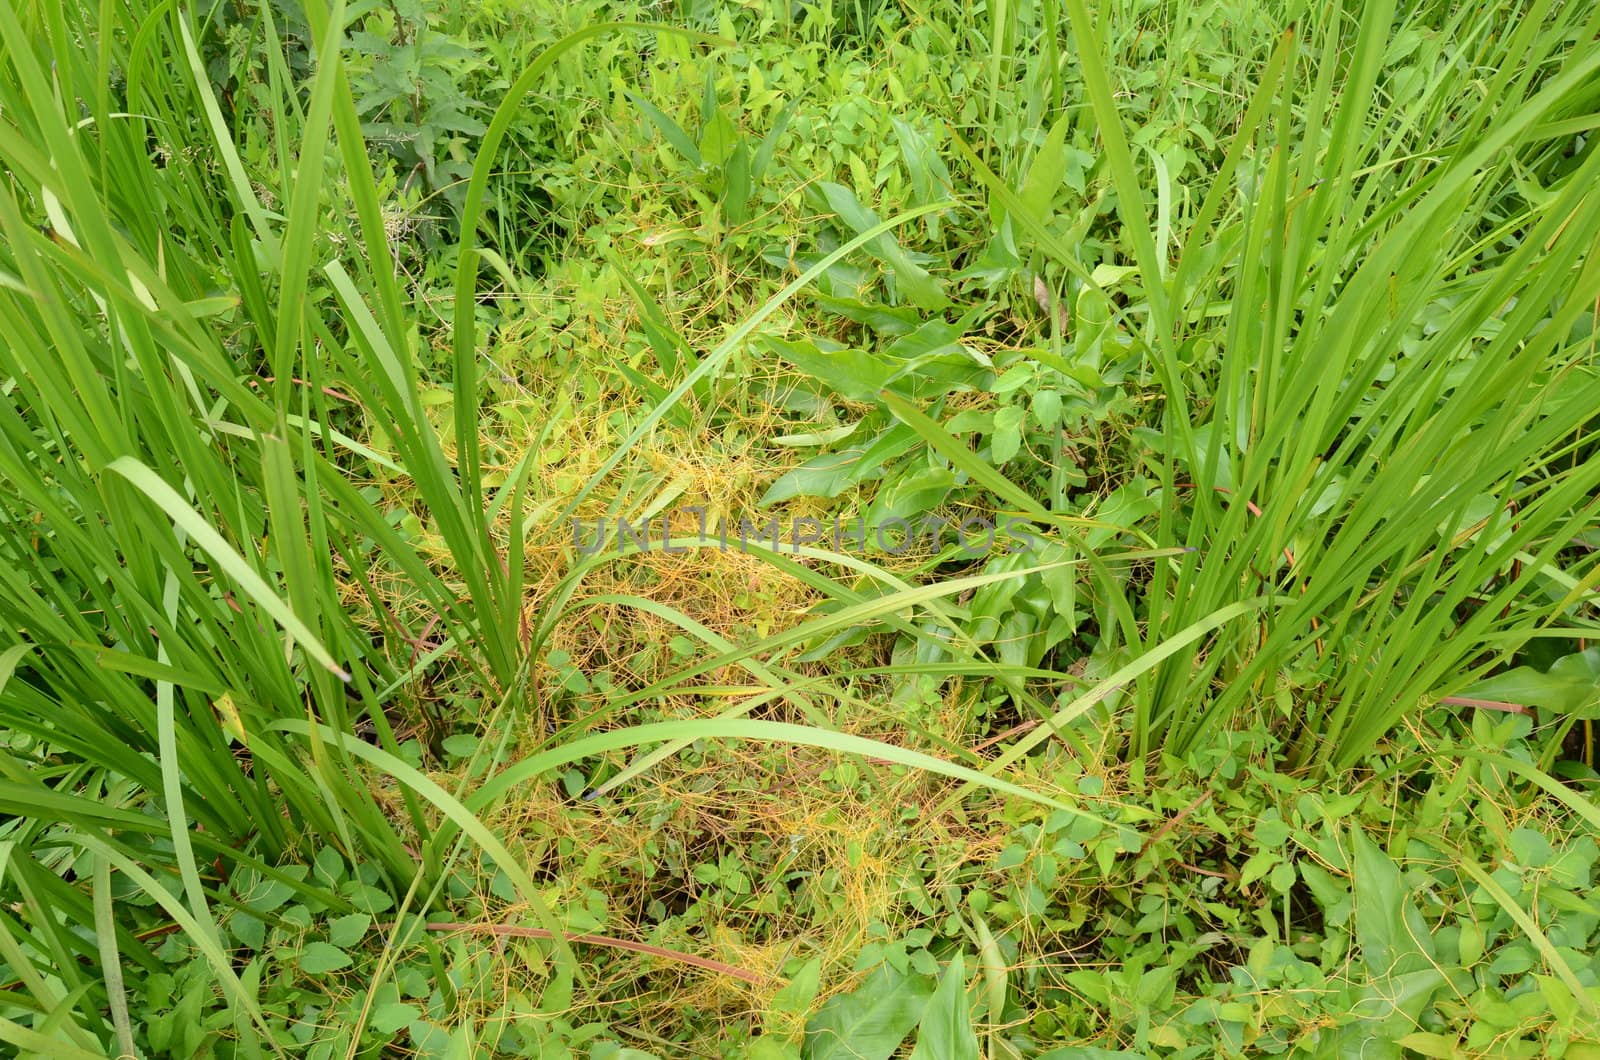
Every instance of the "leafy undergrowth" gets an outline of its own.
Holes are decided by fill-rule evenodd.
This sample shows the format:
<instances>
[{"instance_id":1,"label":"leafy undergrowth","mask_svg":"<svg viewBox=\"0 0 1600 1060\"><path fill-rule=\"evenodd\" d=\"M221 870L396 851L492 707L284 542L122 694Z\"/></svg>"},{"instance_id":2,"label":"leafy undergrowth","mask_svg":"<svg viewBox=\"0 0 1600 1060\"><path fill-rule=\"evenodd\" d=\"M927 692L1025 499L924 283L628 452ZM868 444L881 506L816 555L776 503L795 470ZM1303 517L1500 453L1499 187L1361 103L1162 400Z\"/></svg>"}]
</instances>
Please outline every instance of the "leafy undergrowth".
<instances>
[{"instance_id":1,"label":"leafy undergrowth","mask_svg":"<svg viewBox=\"0 0 1600 1060\"><path fill-rule=\"evenodd\" d=\"M25 1055L931 1058L1600 1056L1600 810L1595 809L1600 362L1597 16L1584 4L1307 6L1275 0L1043 5L521 2L354 5L227 4L205 15L144 3L19 10L1 0L0 617L0 878L0 1040Z\"/></svg>"},{"instance_id":2,"label":"leafy undergrowth","mask_svg":"<svg viewBox=\"0 0 1600 1060\"><path fill-rule=\"evenodd\" d=\"M1117 766L1058 757L1039 766L1093 814L1140 824L1140 837L1082 816L982 802L956 814L940 808L949 788L891 768L823 755L699 752L676 760L633 793L583 802L584 773L510 801L495 823L518 837L572 933L586 935L578 980L553 968L545 944L495 931L518 922L516 894L502 874L466 858L443 884L456 922L398 913L375 873L323 847L295 874L328 894L317 902L245 872L227 881L239 909L224 921L229 942L246 958L265 957L261 1004L284 1044L317 1056L390 1047L441 1055L734 1056L888 1056L904 1038L932 1055L1054 1056L1372 1055L1399 1047L1420 1056L1587 1056L1600 1029L1587 983L1600 928L1593 878L1600 852L1592 809L1534 785L1526 719L1481 715L1457 738L1426 729L1402 734L1365 770L1336 786L1285 777L1271 766L1272 746L1245 736L1191 763L1193 779L1138 793ZM134 988L154 1052L187 1055L213 1047L228 1025L204 962L175 934L154 952L168 967ZM957 1003L936 992L952 966L972 974ZM645 954L614 950L615 939L646 941Z\"/></svg>"}]
</instances>

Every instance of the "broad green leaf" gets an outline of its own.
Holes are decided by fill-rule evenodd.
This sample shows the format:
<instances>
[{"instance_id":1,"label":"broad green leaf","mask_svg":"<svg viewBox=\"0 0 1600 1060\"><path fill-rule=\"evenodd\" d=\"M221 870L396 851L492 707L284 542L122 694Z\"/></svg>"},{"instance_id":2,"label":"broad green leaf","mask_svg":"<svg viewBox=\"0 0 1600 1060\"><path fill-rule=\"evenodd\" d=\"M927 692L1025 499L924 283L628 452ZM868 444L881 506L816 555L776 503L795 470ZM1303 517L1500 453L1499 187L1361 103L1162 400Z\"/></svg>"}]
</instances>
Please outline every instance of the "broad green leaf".
<instances>
[{"instance_id":1,"label":"broad green leaf","mask_svg":"<svg viewBox=\"0 0 1600 1060\"><path fill-rule=\"evenodd\" d=\"M956 952L942 977L936 990L929 1000L919 1024L917 1041L910 1060L980 1060L981 1054L977 1036L972 1026L962 953Z\"/></svg>"},{"instance_id":2,"label":"broad green leaf","mask_svg":"<svg viewBox=\"0 0 1600 1060\"><path fill-rule=\"evenodd\" d=\"M785 986L773 996L772 1007L775 1011L799 1015L809 1011L820 987L821 958L813 958L800 967Z\"/></svg>"},{"instance_id":3,"label":"broad green leaf","mask_svg":"<svg viewBox=\"0 0 1600 1060\"><path fill-rule=\"evenodd\" d=\"M900 153L910 176L914 202L920 205L948 195L955 186L941 158L925 136L899 117L891 118L900 149ZM925 225L929 238L936 240L941 236L939 214L930 214L925 219Z\"/></svg>"},{"instance_id":4,"label":"broad green leaf","mask_svg":"<svg viewBox=\"0 0 1600 1060\"><path fill-rule=\"evenodd\" d=\"M1572 714L1582 718L1592 717L1600 705L1600 648L1589 648L1560 658L1545 672L1524 666L1484 679L1463 692L1466 697L1515 703L1558 714Z\"/></svg>"},{"instance_id":5,"label":"broad green leaf","mask_svg":"<svg viewBox=\"0 0 1600 1060\"><path fill-rule=\"evenodd\" d=\"M1060 188L1065 167L1063 150L1065 137L1073 121L1072 115L1064 114L1055 123L1034 155L1018 196L1032 213L1042 218L1049 217L1055 194Z\"/></svg>"},{"instance_id":6,"label":"broad green leaf","mask_svg":"<svg viewBox=\"0 0 1600 1060\"><path fill-rule=\"evenodd\" d=\"M760 182L764 176L776 151L777 146L793 115L800 99L796 98L786 103L759 145L750 164L750 174L753 182Z\"/></svg>"},{"instance_id":7,"label":"broad green leaf","mask_svg":"<svg viewBox=\"0 0 1600 1060\"><path fill-rule=\"evenodd\" d=\"M363 913L355 913L337 918L330 922L328 930L328 939L335 947L346 947L356 945L365 935L372 922L372 917Z\"/></svg>"},{"instance_id":8,"label":"broad green leaf","mask_svg":"<svg viewBox=\"0 0 1600 1060\"><path fill-rule=\"evenodd\" d=\"M349 955L337 947L325 942L314 941L307 944L299 958L299 963L302 970L310 974L321 974L348 967L353 963Z\"/></svg>"},{"instance_id":9,"label":"broad green leaf","mask_svg":"<svg viewBox=\"0 0 1600 1060\"><path fill-rule=\"evenodd\" d=\"M647 99L629 90L627 97L656 127L666 141L691 165L698 168L702 163L701 152L694 142L675 121L663 112Z\"/></svg>"},{"instance_id":10,"label":"broad green leaf","mask_svg":"<svg viewBox=\"0 0 1600 1060\"><path fill-rule=\"evenodd\" d=\"M732 153L736 144L742 145L743 141L739 138L737 129L718 106L713 110L711 118L702 129L699 147L700 156L709 165L719 166L724 164Z\"/></svg>"},{"instance_id":11,"label":"broad green leaf","mask_svg":"<svg viewBox=\"0 0 1600 1060\"><path fill-rule=\"evenodd\" d=\"M416 1005L398 1001L393 1001L374 1006L371 1013L370 1022L373 1028L384 1034L392 1034L407 1026L420 1017L421 1011Z\"/></svg>"},{"instance_id":12,"label":"broad green leaf","mask_svg":"<svg viewBox=\"0 0 1600 1060\"><path fill-rule=\"evenodd\" d=\"M881 965L850 992L832 997L806 1025L806 1060L888 1060L920 1020L934 987L926 977L898 973L887 965Z\"/></svg>"},{"instance_id":13,"label":"broad green leaf","mask_svg":"<svg viewBox=\"0 0 1600 1060\"><path fill-rule=\"evenodd\" d=\"M1445 985L1444 975L1435 963L1431 931L1419 913L1403 883L1400 868L1361 829L1352 829L1355 937L1369 978L1362 988L1363 999L1358 1008L1359 1020L1342 1031L1345 1042L1377 1043L1389 1039L1417 1022L1436 992Z\"/></svg>"},{"instance_id":14,"label":"broad green leaf","mask_svg":"<svg viewBox=\"0 0 1600 1060\"><path fill-rule=\"evenodd\" d=\"M996 463L1001 464L1008 462L1018 454L1022 445L1022 429L1025 413L1024 407L1016 405L1008 405L996 411L994 421L994 433L991 443L991 452Z\"/></svg>"},{"instance_id":15,"label":"broad green leaf","mask_svg":"<svg viewBox=\"0 0 1600 1060\"><path fill-rule=\"evenodd\" d=\"M750 156L746 142L741 138L731 152L725 164L723 201L726 220L731 225L743 225L749 218L749 203L752 193L752 179L750 171Z\"/></svg>"},{"instance_id":16,"label":"broad green leaf","mask_svg":"<svg viewBox=\"0 0 1600 1060\"><path fill-rule=\"evenodd\" d=\"M809 376L829 387L841 396L859 402L870 402L904 367L864 350L849 348L826 350L809 341L791 341L769 337L765 342L774 352Z\"/></svg>"},{"instance_id":17,"label":"broad green leaf","mask_svg":"<svg viewBox=\"0 0 1600 1060\"><path fill-rule=\"evenodd\" d=\"M1405 1049L1425 1057L1450 1060L1461 1055L1462 1051L1461 1044L1457 1036L1417 1031L1402 1036L1394 1043Z\"/></svg>"},{"instance_id":18,"label":"broad green leaf","mask_svg":"<svg viewBox=\"0 0 1600 1060\"><path fill-rule=\"evenodd\" d=\"M923 323L914 331L897 339L883 349L885 356L914 359L937 353L958 352L961 348L959 341L966 329L967 318L956 322L950 322L936 317Z\"/></svg>"},{"instance_id":19,"label":"broad green leaf","mask_svg":"<svg viewBox=\"0 0 1600 1060\"><path fill-rule=\"evenodd\" d=\"M798 496L833 497L837 496L861 478L861 454L859 450L845 450L838 452L820 454L775 480L758 502L757 507L767 507Z\"/></svg>"},{"instance_id":20,"label":"broad green leaf","mask_svg":"<svg viewBox=\"0 0 1600 1060\"><path fill-rule=\"evenodd\" d=\"M1363 832L1358 829L1351 832L1354 857L1355 924L1357 940L1369 972L1376 978L1409 971L1428 963L1432 956L1431 933L1424 930L1419 937L1416 929L1420 921L1396 863Z\"/></svg>"},{"instance_id":21,"label":"broad green leaf","mask_svg":"<svg viewBox=\"0 0 1600 1060\"><path fill-rule=\"evenodd\" d=\"M913 429L954 464L959 470L964 471L977 483L987 488L1002 500L1014 505L1025 513L1048 520L1051 514L1038 500L1002 475L991 465L982 461L965 443L955 438L941 425L908 401L886 390L879 395L901 421Z\"/></svg>"},{"instance_id":22,"label":"broad green leaf","mask_svg":"<svg viewBox=\"0 0 1600 1060\"><path fill-rule=\"evenodd\" d=\"M882 233L866 244L866 249L891 267L901 294L912 303L925 310L943 309L949 302L938 282L925 270L913 262L903 248L887 233ZM851 189L832 182L822 182L819 187L829 206L850 229L860 234L875 230L881 224L876 214L861 204Z\"/></svg>"}]
</instances>

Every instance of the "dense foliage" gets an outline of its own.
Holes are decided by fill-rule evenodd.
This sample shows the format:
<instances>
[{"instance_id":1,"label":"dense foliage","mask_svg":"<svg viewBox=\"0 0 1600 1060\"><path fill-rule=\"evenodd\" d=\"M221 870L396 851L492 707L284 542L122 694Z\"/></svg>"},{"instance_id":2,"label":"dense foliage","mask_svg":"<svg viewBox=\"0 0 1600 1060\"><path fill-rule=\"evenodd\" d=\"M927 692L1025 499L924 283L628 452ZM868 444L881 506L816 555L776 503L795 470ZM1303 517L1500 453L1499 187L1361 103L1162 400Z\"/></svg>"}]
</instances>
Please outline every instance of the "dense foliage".
<instances>
[{"instance_id":1,"label":"dense foliage","mask_svg":"<svg viewBox=\"0 0 1600 1060\"><path fill-rule=\"evenodd\" d=\"M1555 0L1475 6L1289 0L623 3L0 1L0 1042L21 1056L540 1056L629 1057L1600 1056L1600 810L1595 803L1600 561L1600 195L1600 6Z\"/></svg>"}]
</instances>

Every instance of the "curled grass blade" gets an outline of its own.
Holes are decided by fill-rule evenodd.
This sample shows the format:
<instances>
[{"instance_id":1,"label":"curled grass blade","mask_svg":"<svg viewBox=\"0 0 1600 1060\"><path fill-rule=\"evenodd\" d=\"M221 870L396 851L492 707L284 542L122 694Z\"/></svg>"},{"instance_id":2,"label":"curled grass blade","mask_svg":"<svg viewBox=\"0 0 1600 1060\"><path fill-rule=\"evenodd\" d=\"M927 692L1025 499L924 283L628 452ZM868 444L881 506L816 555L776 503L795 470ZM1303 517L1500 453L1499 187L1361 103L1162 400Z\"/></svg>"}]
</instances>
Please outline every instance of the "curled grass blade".
<instances>
[{"instance_id":1,"label":"curled grass blade","mask_svg":"<svg viewBox=\"0 0 1600 1060\"><path fill-rule=\"evenodd\" d=\"M349 681L349 674L340 666L312 632L262 578L226 541L220 534L183 500L180 495L150 468L130 457L119 457L107 465L107 469L124 477L159 507L178 527L192 538L241 588L252 600L278 622L313 658L341 680Z\"/></svg>"},{"instance_id":2,"label":"curled grass blade","mask_svg":"<svg viewBox=\"0 0 1600 1060\"><path fill-rule=\"evenodd\" d=\"M336 732L311 720L285 719L271 724L268 728L293 733L341 748L346 752L371 764L406 786L439 809L450 823L471 839L497 863L547 931L551 932L559 959L578 978L583 978L582 970L565 938L561 925L520 862L466 805L420 772L392 755L352 736ZM436 845L446 833L442 831L433 837Z\"/></svg>"},{"instance_id":3,"label":"curled grass blade","mask_svg":"<svg viewBox=\"0 0 1600 1060\"><path fill-rule=\"evenodd\" d=\"M1109 827L1109 822L1076 806L973 769L883 741L787 723L735 718L648 723L599 733L532 756L499 773L466 802L469 808L479 812L496 803L518 785L527 783L560 766L606 752L658 742L733 739L813 747L861 757L879 759L964 782L969 787L977 786L1043 806L1087 817Z\"/></svg>"}]
</instances>

